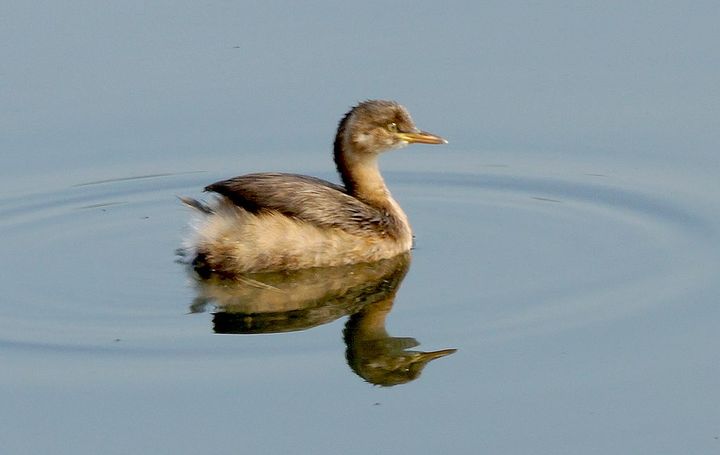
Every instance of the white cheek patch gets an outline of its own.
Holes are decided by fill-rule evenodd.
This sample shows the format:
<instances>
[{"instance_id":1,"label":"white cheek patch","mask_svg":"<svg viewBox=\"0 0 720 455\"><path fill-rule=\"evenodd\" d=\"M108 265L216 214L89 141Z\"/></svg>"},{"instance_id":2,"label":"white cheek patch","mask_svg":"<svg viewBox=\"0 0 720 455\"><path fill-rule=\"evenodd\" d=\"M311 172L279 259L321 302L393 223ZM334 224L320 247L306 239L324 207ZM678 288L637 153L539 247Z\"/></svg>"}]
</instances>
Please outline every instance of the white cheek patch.
<instances>
[{"instance_id":1,"label":"white cheek patch","mask_svg":"<svg viewBox=\"0 0 720 455\"><path fill-rule=\"evenodd\" d=\"M353 142L361 148L372 149L379 147L378 139L371 134L367 133L358 133L353 136ZM389 136L381 139L383 147L380 151L385 150L391 150L405 147L410 143L402 140L394 141Z\"/></svg>"},{"instance_id":2,"label":"white cheek patch","mask_svg":"<svg viewBox=\"0 0 720 455\"><path fill-rule=\"evenodd\" d=\"M355 136L355 142L361 145L368 145L372 140L372 136L366 133L362 133Z\"/></svg>"}]
</instances>

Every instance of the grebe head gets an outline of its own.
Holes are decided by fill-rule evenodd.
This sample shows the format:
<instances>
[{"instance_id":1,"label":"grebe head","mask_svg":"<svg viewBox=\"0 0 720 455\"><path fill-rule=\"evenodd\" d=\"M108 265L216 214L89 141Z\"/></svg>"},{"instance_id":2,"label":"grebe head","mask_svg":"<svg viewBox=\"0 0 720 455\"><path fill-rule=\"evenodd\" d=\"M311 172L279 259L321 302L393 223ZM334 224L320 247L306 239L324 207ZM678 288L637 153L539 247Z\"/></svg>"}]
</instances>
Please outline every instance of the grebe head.
<instances>
[{"instance_id":1,"label":"grebe head","mask_svg":"<svg viewBox=\"0 0 720 455\"><path fill-rule=\"evenodd\" d=\"M338 171L348 193L372 205L382 205L386 210L389 205L395 205L394 210L404 216L391 198L378 169L377 158L381 152L406 146L411 143L442 144L448 142L437 135L421 131L416 127L407 110L397 102L381 100L370 100L361 103L349 111L340 122L334 144L334 160Z\"/></svg>"},{"instance_id":2,"label":"grebe head","mask_svg":"<svg viewBox=\"0 0 720 455\"><path fill-rule=\"evenodd\" d=\"M335 150L336 162L339 154L370 154L375 155L381 152L406 146L411 143L442 144L448 142L442 138L433 134L421 131L416 127L408 111L401 105L393 101L379 100L369 100L361 103L349 111L339 124L337 136L335 142Z\"/></svg>"}]
</instances>

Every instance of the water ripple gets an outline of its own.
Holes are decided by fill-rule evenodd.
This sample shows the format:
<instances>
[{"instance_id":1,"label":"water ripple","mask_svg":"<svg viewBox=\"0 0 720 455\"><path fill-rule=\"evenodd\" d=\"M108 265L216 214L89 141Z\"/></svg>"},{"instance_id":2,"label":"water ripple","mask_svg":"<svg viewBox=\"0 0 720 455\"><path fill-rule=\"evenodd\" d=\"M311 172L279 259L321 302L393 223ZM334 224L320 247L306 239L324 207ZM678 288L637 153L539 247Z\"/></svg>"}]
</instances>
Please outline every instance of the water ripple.
<instances>
[{"instance_id":1,"label":"water ripple","mask_svg":"<svg viewBox=\"0 0 720 455\"><path fill-rule=\"evenodd\" d=\"M605 183L512 175L507 168L498 168L497 173L388 172L387 179L410 215L420 239L413 272L427 280L399 293L417 297L417 308L436 304L431 295L443 286L430 284L438 277L455 293L445 298L455 314L449 317L458 331L471 335L468 315L481 310L468 302L477 282L482 282L486 298L505 303L481 307L485 317L482 333L532 332L582 323L656 305L661 296L680 293L717 268L717 256L698 246L717 233L711 219L681 201L643 190L631 190ZM62 190L29 194L24 197L0 201L0 227L3 255L14 263L0 278L7 301L16 303L0 307L3 347L42 349L84 349L88 346L103 346L102 352L122 352L130 344L110 342L115 339L132 339L151 352L203 349L206 320L184 314L193 297L183 270L174 263L172 253L179 244L189 215L176 200L176 195L195 194L214 176L192 172L134 176L80 183ZM569 237L574 243L562 244Z\"/></svg>"}]
</instances>

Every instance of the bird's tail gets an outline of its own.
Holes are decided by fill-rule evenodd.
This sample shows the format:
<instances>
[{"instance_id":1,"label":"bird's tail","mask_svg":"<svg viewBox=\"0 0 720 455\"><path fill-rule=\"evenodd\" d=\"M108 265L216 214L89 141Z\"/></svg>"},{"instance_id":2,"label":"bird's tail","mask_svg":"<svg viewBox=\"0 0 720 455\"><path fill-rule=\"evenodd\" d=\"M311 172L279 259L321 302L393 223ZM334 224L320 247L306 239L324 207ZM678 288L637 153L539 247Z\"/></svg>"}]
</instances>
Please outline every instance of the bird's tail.
<instances>
[{"instance_id":1,"label":"bird's tail","mask_svg":"<svg viewBox=\"0 0 720 455\"><path fill-rule=\"evenodd\" d=\"M195 199L190 198L186 197L178 197L182 203L200 212L208 215L214 213L211 207L204 203Z\"/></svg>"}]
</instances>

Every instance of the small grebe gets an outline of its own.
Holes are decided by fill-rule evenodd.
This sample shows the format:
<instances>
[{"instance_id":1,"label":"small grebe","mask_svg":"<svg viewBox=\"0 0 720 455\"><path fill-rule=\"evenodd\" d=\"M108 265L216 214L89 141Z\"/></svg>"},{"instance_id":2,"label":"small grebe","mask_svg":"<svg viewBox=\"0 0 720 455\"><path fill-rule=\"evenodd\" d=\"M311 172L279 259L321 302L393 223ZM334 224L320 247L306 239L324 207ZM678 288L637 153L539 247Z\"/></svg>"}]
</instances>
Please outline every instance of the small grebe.
<instances>
[{"instance_id":1,"label":"small grebe","mask_svg":"<svg viewBox=\"0 0 720 455\"><path fill-rule=\"evenodd\" d=\"M386 259L409 250L412 245L412 232L405 214L389 192L379 171L377 159L380 152L403 147L410 143L440 144L448 142L438 136L418 130L404 107L394 101L373 100L363 102L349 111L340 122L334 144L334 159L344 187L317 178L295 174L273 173L250 174L211 184L204 189L219 194L218 199L209 206L193 199L181 198L184 203L198 210L204 216L189 244L195 267L202 272L231 276L246 273L291 270L342 265Z\"/></svg>"}]
</instances>

